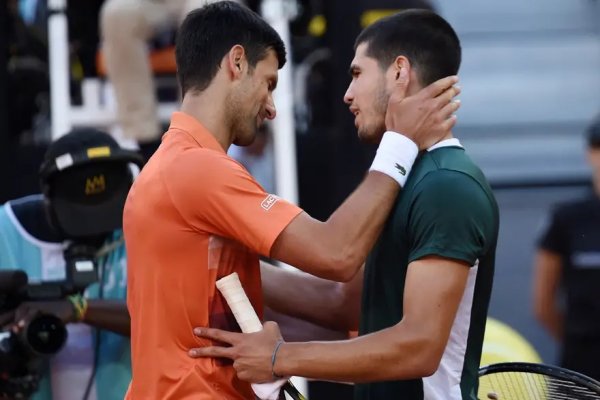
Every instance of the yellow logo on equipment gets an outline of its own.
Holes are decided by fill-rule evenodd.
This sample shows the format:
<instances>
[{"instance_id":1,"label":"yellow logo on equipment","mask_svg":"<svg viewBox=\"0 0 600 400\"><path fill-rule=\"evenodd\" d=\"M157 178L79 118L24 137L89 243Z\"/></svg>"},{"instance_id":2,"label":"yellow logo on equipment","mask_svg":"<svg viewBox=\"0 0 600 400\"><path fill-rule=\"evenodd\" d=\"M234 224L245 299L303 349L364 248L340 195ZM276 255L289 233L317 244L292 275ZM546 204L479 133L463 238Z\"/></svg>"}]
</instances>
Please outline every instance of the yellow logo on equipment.
<instances>
[{"instance_id":1,"label":"yellow logo on equipment","mask_svg":"<svg viewBox=\"0 0 600 400\"><path fill-rule=\"evenodd\" d=\"M111 150L109 146L103 146L99 147L89 148L87 150L87 154L88 158L109 157L110 157L111 153Z\"/></svg>"},{"instance_id":2,"label":"yellow logo on equipment","mask_svg":"<svg viewBox=\"0 0 600 400\"><path fill-rule=\"evenodd\" d=\"M89 177L86 179L85 192L86 195L92 195L101 193L105 191L106 187L106 181L105 177L102 173L101 175Z\"/></svg>"}]
</instances>

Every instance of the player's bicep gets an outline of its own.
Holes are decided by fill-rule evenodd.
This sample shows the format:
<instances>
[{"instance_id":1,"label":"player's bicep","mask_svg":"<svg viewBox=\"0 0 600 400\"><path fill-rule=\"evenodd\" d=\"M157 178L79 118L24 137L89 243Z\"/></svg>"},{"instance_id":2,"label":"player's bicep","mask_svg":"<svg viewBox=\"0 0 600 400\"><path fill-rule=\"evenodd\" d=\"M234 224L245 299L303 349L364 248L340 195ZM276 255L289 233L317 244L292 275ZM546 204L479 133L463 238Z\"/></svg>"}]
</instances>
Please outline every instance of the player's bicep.
<instances>
[{"instance_id":1,"label":"player's bicep","mask_svg":"<svg viewBox=\"0 0 600 400\"><path fill-rule=\"evenodd\" d=\"M433 341L428 344L434 353L441 358L445 347L463 295L471 268L465 262L434 256L429 256L410 263L408 267L404 293L403 323L413 327L423 336Z\"/></svg>"},{"instance_id":2,"label":"player's bicep","mask_svg":"<svg viewBox=\"0 0 600 400\"><path fill-rule=\"evenodd\" d=\"M419 193L410 212L408 225L410 241L409 261L414 261L426 256L435 255L441 257L463 261L471 266L495 244L498 230L498 218L494 203L476 182L463 174L452 171L439 171L428 175L421 184Z\"/></svg>"}]
</instances>

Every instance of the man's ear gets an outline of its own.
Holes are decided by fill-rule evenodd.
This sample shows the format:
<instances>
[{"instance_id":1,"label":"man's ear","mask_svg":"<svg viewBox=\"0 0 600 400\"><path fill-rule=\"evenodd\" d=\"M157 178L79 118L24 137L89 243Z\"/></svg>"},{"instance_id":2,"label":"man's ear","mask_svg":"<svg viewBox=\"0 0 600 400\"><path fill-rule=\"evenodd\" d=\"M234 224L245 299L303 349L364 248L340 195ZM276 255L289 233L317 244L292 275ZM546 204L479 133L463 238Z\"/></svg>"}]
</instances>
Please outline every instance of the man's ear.
<instances>
[{"instance_id":1,"label":"man's ear","mask_svg":"<svg viewBox=\"0 0 600 400\"><path fill-rule=\"evenodd\" d=\"M227 66L231 76L233 79L237 79L241 77L243 72L245 73L247 66L247 61L244 47L240 45L236 45L231 48L226 57Z\"/></svg>"},{"instance_id":2,"label":"man's ear","mask_svg":"<svg viewBox=\"0 0 600 400\"><path fill-rule=\"evenodd\" d=\"M388 79L392 81L392 85L398 85L401 78L406 81L401 83L406 86L406 96L410 95L419 90L420 86L420 81L417 75L417 70L407 57L402 55L397 57L389 68L388 73Z\"/></svg>"},{"instance_id":3,"label":"man's ear","mask_svg":"<svg viewBox=\"0 0 600 400\"><path fill-rule=\"evenodd\" d=\"M405 73L408 80L408 84L410 84L410 80L414 77L411 73L412 67L410 62L407 57L401 55L396 57L396 58L390 67L393 77L395 82L396 81L401 78L401 73Z\"/></svg>"}]
</instances>

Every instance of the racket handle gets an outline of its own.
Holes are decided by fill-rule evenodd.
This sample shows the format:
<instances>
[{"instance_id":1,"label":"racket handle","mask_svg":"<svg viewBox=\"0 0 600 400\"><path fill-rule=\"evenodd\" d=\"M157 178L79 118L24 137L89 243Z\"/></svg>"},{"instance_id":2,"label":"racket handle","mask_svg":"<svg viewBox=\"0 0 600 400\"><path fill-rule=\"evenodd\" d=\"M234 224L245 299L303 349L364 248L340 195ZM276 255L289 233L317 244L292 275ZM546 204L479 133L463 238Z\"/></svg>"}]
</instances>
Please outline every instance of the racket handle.
<instances>
[{"instance_id":1,"label":"racket handle","mask_svg":"<svg viewBox=\"0 0 600 400\"><path fill-rule=\"evenodd\" d=\"M243 333L253 333L262 330L263 326L247 296L240 282L238 274L235 272L225 277L220 279L216 283L216 287L224 297L241 329Z\"/></svg>"},{"instance_id":2,"label":"racket handle","mask_svg":"<svg viewBox=\"0 0 600 400\"><path fill-rule=\"evenodd\" d=\"M216 282L216 286L225 299L233 313L235 318L243 333L251 333L260 331L263 327L261 322L241 285L238 274L234 273L220 279ZM262 384L252 384L253 391L262 399L274 399L279 397L280 389L281 384L273 383L264 383Z\"/></svg>"}]
</instances>

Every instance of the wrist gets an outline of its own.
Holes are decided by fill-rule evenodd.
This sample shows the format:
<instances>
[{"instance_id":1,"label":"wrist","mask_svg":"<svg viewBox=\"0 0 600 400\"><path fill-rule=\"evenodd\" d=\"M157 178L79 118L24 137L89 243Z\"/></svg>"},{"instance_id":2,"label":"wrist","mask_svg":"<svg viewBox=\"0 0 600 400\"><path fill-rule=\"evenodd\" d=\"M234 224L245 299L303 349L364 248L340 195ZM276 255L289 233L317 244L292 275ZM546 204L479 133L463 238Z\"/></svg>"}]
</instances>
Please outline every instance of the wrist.
<instances>
[{"instance_id":1,"label":"wrist","mask_svg":"<svg viewBox=\"0 0 600 400\"><path fill-rule=\"evenodd\" d=\"M87 312L88 308L88 304L87 299L80 294L76 294L67 297L67 299L70 303L73 308L73 314L75 322L81 322L85 319Z\"/></svg>"},{"instance_id":2,"label":"wrist","mask_svg":"<svg viewBox=\"0 0 600 400\"><path fill-rule=\"evenodd\" d=\"M277 357L281 348L285 342L281 339L276 342L276 343L273 350L271 360L271 371L273 380L275 380L283 378L283 375L277 373L276 368L277 361Z\"/></svg>"},{"instance_id":3,"label":"wrist","mask_svg":"<svg viewBox=\"0 0 600 400\"><path fill-rule=\"evenodd\" d=\"M404 186L408 177L413 164L418 154L418 147L416 143L408 137L392 131L388 131L384 133L376 154L369 171L377 171L383 173L396 181L402 187Z\"/></svg>"},{"instance_id":4,"label":"wrist","mask_svg":"<svg viewBox=\"0 0 600 400\"><path fill-rule=\"evenodd\" d=\"M274 371L278 376L289 377L297 375L302 371L301 366L303 361L296 358L302 355L302 343L285 342L284 340L278 351Z\"/></svg>"}]
</instances>

